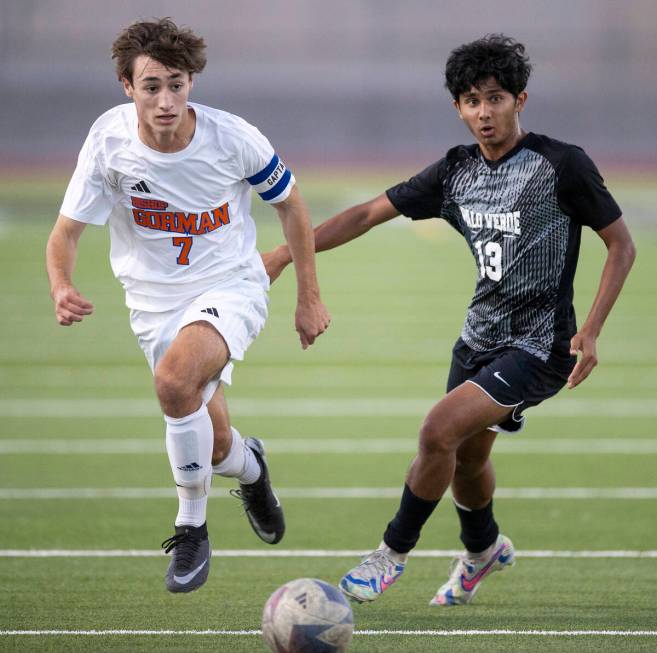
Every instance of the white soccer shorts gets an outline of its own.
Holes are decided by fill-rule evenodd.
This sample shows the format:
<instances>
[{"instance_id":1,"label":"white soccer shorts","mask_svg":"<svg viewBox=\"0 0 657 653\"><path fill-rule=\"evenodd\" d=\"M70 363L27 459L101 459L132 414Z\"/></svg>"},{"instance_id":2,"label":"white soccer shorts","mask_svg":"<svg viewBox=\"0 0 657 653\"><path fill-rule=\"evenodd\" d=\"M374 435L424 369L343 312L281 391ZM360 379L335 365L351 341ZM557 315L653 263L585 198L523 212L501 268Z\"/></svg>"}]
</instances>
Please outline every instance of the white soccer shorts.
<instances>
[{"instance_id":1,"label":"white soccer shorts","mask_svg":"<svg viewBox=\"0 0 657 653\"><path fill-rule=\"evenodd\" d=\"M199 321L206 321L216 328L227 344L230 354L229 363L206 386L203 393L203 400L208 402L222 381L230 386L234 360L243 360L245 352L263 328L268 314L268 296L266 290L260 283L253 281L242 281L238 283L214 288L196 298L192 303L171 311L157 312L131 310L130 315L131 326L146 357L152 371L182 328L191 323Z\"/></svg>"}]
</instances>

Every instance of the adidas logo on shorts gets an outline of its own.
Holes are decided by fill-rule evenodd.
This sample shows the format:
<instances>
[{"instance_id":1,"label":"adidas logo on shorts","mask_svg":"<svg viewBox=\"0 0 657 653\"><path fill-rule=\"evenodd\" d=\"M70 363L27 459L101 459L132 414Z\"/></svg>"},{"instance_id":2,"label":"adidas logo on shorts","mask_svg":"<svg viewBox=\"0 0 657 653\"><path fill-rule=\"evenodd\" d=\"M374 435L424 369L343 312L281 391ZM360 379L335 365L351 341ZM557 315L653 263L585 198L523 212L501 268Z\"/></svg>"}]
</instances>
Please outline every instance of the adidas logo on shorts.
<instances>
[{"instance_id":1,"label":"adidas logo on shorts","mask_svg":"<svg viewBox=\"0 0 657 653\"><path fill-rule=\"evenodd\" d=\"M219 314L216 308L212 307L208 307L210 308L201 309L201 313L202 312L213 315L218 318Z\"/></svg>"}]
</instances>

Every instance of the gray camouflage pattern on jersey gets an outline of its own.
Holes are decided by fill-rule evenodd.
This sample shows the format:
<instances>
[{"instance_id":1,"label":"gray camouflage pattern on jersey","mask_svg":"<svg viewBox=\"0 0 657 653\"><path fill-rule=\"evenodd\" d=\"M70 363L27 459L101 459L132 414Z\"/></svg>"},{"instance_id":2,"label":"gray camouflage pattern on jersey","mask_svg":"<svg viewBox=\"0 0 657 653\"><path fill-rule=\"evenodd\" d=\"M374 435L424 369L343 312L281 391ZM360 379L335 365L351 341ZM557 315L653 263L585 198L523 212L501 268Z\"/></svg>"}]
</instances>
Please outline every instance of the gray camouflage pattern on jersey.
<instances>
[{"instance_id":1,"label":"gray camouflage pattern on jersey","mask_svg":"<svg viewBox=\"0 0 657 653\"><path fill-rule=\"evenodd\" d=\"M555 313L558 303L558 290L565 262L570 218L558 206L556 191L557 173L545 157L529 149L524 149L492 169L480 155L461 162L445 179L443 215L465 238L475 258L479 277L460 337L475 351L487 351L506 346L519 347L547 362L555 334ZM485 215L506 214L518 212L519 234L500 229ZM481 219L466 221L463 209L474 215L481 214ZM492 242L498 244L489 246L494 256L486 255L486 246ZM492 271L482 276L481 263ZM499 263L494 258L501 252Z\"/></svg>"}]
</instances>

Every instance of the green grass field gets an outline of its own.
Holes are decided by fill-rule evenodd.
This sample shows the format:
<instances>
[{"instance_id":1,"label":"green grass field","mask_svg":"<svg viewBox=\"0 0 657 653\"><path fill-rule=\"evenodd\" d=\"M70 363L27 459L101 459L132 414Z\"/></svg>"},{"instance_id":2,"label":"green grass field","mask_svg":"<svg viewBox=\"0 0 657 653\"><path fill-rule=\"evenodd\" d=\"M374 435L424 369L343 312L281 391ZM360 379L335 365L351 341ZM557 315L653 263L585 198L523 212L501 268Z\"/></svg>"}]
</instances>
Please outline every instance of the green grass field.
<instances>
[{"instance_id":1,"label":"green grass field","mask_svg":"<svg viewBox=\"0 0 657 653\"><path fill-rule=\"evenodd\" d=\"M304 353L293 329L294 281L290 270L272 287L269 323L235 373L227 394L234 424L245 434L259 435L268 446L271 472L286 510L288 529L279 558L253 535L224 478L214 485L207 519L215 554L210 580L197 594L170 596L162 586L167 560L156 551L170 533L177 506L149 369L130 331L122 291L109 270L106 229L88 228L82 237L76 279L79 289L96 304L94 316L67 330L54 322L42 254L66 182L56 178L10 179L0 184L0 270L4 284L4 311L0 331L0 651L265 651L258 634L262 606L273 589L292 577L313 576L335 583L359 558L350 552L374 549L395 509L422 416L443 393L451 350L474 286L475 267L459 236L437 220L414 225L401 218L340 249L318 256L322 295L334 318L330 330ZM450 500L444 500L428 524L403 580L375 605L353 607L357 630L351 651L596 651L657 651L657 322L657 230L651 210L657 203L655 178L612 178L609 185L623 207L639 248L636 266L599 342L600 365L584 385L528 412L528 426L520 436L500 438L494 455L498 476L497 519L520 551L515 569L489 578L472 606L439 610L426 605L446 576L450 550L459 549L457 521ZM412 170L399 173L299 178L316 222L350 204L378 193ZM603 243L586 231L575 288L577 313L582 322L593 298L604 255ZM255 203L261 250L282 240L271 209ZM70 631L77 634L13 634L9 631ZM586 634L581 631L621 631L625 634ZM115 550L121 555L81 555ZM92 635L81 631L127 631ZM383 630L417 632L384 635Z\"/></svg>"}]
</instances>

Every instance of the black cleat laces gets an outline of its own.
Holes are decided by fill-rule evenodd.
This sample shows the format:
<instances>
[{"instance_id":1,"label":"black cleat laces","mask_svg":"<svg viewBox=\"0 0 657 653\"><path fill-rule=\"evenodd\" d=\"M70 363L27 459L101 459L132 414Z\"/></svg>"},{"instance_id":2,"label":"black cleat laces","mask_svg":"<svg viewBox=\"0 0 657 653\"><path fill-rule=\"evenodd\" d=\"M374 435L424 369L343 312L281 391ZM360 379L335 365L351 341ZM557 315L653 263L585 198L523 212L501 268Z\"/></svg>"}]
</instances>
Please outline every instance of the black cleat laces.
<instances>
[{"instance_id":1,"label":"black cleat laces","mask_svg":"<svg viewBox=\"0 0 657 653\"><path fill-rule=\"evenodd\" d=\"M176 534L162 542L161 546L166 554L176 548L176 558L177 566L184 568L190 568L196 562L196 555L200 547L201 543L207 535L207 531L205 525L197 528L189 526L176 527L176 530L181 529L181 532L176 532Z\"/></svg>"}]
</instances>

